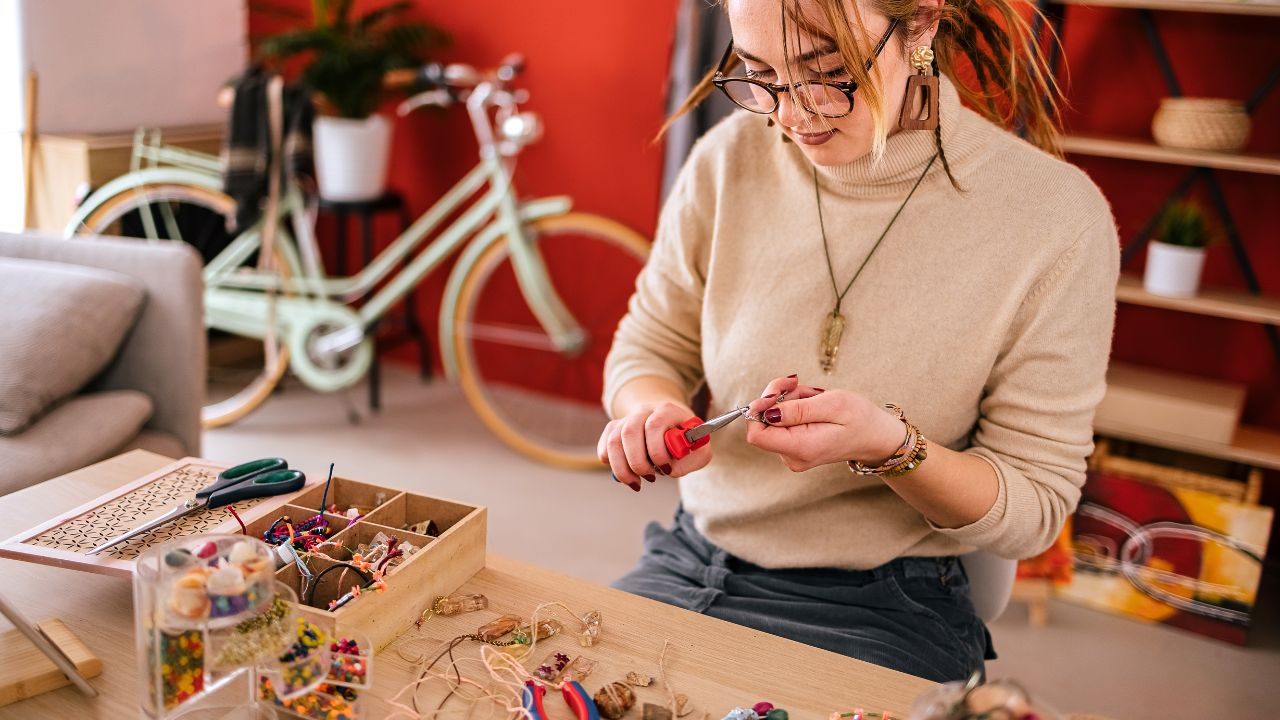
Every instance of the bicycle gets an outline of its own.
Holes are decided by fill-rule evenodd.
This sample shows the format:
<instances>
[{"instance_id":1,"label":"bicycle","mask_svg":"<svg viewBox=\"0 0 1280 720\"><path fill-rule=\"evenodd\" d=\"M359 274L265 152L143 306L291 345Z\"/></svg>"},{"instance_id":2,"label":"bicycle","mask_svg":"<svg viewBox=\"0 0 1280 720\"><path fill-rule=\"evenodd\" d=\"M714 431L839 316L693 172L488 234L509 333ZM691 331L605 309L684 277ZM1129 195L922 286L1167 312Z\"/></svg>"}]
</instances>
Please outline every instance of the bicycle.
<instances>
[{"instance_id":1,"label":"bicycle","mask_svg":"<svg viewBox=\"0 0 1280 720\"><path fill-rule=\"evenodd\" d=\"M594 442L607 419L600 406L603 360L650 243L623 224L600 216L571 212L572 199L562 196L518 201L513 181L515 158L542 133L538 116L518 109L528 98L527 91L508 87L522 69L519 58L510 58L494 71L481 72L467 65L426 66L416 74L429 86L400 104L401 116L424 106L465 105L480 145L480 162L355 276L326 277L303 196L296 186L285 187L277 211L236 236L204 265L206 327L263 342L262 369L230 395L207 404L202 415L207 428L234 422L262 404L288 368L308 387L326 393L350 387L365 376L373 358L372 328L391 308L456 250L462 251L447 281L439 322L439 339L447 376L456 379L481 420L509 446L536 460L572 468L599 468ZM224 218L234 216L235 203L221 191L221 164L216 157L163 145L157 136L139 130L132 170L93 193L75 213L65 234L105 234L127 216L140 219L145 239L184 241L178 212L191 205ZM265 223L275 223L274 253L280 270L267 272L245 265L260 250ZM448 227L439 228L456 210L462 212Z\"/></svg>"}]
</instances>

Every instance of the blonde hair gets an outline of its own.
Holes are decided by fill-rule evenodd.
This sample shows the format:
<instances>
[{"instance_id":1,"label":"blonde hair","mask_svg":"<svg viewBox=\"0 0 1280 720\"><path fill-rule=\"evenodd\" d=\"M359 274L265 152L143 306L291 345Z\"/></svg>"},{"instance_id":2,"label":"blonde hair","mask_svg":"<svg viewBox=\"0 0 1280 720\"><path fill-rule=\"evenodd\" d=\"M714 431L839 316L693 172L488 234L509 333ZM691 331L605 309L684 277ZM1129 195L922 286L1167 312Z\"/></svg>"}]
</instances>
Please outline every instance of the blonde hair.
<instances>
[{"instance_id":1,"label":"blonde hair","mask_svg":"<svg viewBox=\"0 0 1280 720\"><path fill-rule=\"evenodd\" d=\"M939 71L954 79L959 94L978 112L992 121L1023 133L1028 141L1050 153L1061 155L1059 134L1062 93L1028 18L1039 16L1041 27L1049 27L1035 7L1025 0L946 0L940 8L914 0L866 0L869 7L900 24L894 34L905 48L936 22L939 28L932 44ZM822 29L800 12L798 0L780 0L784 25L788 17L797 29L835 44L851 80L857 83L859 100L867 104L873 123L873 154L878 157L884 152L890 119L885 117L885 88L881 87L878 63L870 63L870 50L879 39L868 34L859 5L852 0L814 0L830 30ZM723 68L711 68L667 121L662 130L703 101L715 89L712 81L717 71L728 71L739 63L734 55ZM785 40L788 66L793 52L791 39ZM976 87L962 80L964 73L971 71ZM940 129L934 134L941 154Z\"/></svg>"}]
</instances>

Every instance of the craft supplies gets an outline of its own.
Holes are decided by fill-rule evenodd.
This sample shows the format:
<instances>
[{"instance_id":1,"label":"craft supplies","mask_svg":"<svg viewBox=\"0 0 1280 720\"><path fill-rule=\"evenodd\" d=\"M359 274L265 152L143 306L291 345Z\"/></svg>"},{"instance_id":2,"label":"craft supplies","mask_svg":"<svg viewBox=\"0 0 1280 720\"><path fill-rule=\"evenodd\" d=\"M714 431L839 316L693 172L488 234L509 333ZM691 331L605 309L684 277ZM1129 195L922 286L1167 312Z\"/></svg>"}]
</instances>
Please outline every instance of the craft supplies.
<instances>
[{"instance_id":1,"label":"craft supplies","mask_svg":"<svg viewBox=\"0 0 1280 720\"><path fill-rule=\"evenodd\" d=\"M580 618L582 625L578 634L578 638L580 646L585 647L591 647L598 641L601 630L602 620L602 615L600 611L594 610L585 614Z\"/></svg>"},{"instance_id":2,"label":"craft supplies","mask_svg":"<svg viewBox=\"0 0 1280 720\"><path fill-rule=\"evenodd\" d=\"M405 525L401 528L417 534L432 537L437 537L440 533L438 526L433 520L428 519L415 523Z\"/></svg>"},{"instance_id":3,"label":"craft supplies","mask_svg":"<svg viewBox=\"0 0 1280 720\"><path fill-rule=\"evenodd\" d=\"M487 609L489 602L486 596L476 593L466 593L437 597L429 610L424 612L417 625L419 625L433 614L447 616Z\"/></svg>"},{"instance_id":4,"label":"craft supplies","mask_svg":"<svg viewBox=\"0 0 1280 720\"><path fill-rule=\"evenodd\" d=\"M549 654L537 668L533 671L533 675L548 682L554 682L569 663L571 659L569 656L561 652L556 651Z\"/></svg>"},{"instance_id":5,"label":"craft supplies","mask_svg":"<svg viewBox=\"0 0 1280 720\"><path fill-rule=\"evenodd\" d=\"M1028 693L1015 681L1002 679L983 684L980 672L974 672L966 682L953 681L937 686L920 696L912 705L910 718L922 720L985 720L993 718L1012 720L1038 720L1042 715L1035 709Z\"/></svg>"},{"instance_id":6,"label":"craft supplies","mask_svg":"<svg viewBox=\"0 0 1280 720\"><path fill-rule=\"evenodd\" d=\"M263 676L259 680L259 698L298 716L312 720L358 720L360 714L357 700L323 692L319 690L302 694L292 698L282 698L269 677Z\"/></svg>"},{"instance_id":7,"label":"craft supplies","mask_svg":"<svg viewBox=\"0 0 1280 720\"><path fill-rule=\"evenodd\" d=\"M300 616L297 620L295 641L289 649L279 657L279 668L267 672L272 675L275 692L283 698L289 699L314 689L326 679L329 673L330 657L327 636L317 625Z\"/></svg>"},{"instance_id":8,"label":"craft supplies","mask_svg":"<svg viewBox=\"0 0 1280 720\"><path fill-rule=\"evenodd\" d=\"M293 627L292 602L280 591L266 611L234 626L211 634L209 642L213 658L212 667L226 668L250 664L279 656L288 647Z\"/></svg>"},{"instance_id":9,"label":"craft supplies","mask_svg":"<svg viewBox=\"0 0 1280 720\"><path fill-rule=\"evenodd\" d=\"M558 679L560 681L564 681L573 680L579 682L585 681L586 679L598 665L596 661L584 656L577 656L568 665Z\"/></svg>"},{"instance_id":10,"label":"craft supplies","mask_svg":"<svg viewBox=\"0 0 1280 720\"><path fill-rule=\"evenodd\" d=\"M279 516L263 534L263 538L268 544L275 545L291 544L298 551L307 551L315 549L326 541L332 534L332 528L323 514L317 514L296 525L292 524L292 518L288 515Z\"/></svg>"},{"instance_id":11,"label":"craft supplies","mask_svg":"<svg viewBox=\"0 0 1280 720\"><path fill-rule=\"evenodd\" d=\"M562 694L566 703L571 709L578 720L598 720L599 715L596 705L583 687L578 682L568 681L561 688ZM522 693L522 707L530 720L547 720L548 716L543 704L543 698L547 689L531 680L527 680Z\"/></svg>"},{"instance_id":12,"label":"craft supplies","mask_svg":"<svg viewBox=\"0 0 1280 720\"><path fill-rule=\"evenodd\" d=\"M673 720L673 715L671 711L662 706L650 703L644 703L642 711L642 716L643 720Z\"/></svg>"},{"instance_id":13,"label":"craft supplies","mask_svg":"<svg viewBox=\"0 0 1280 720\"><path fill-rule=\"evenodd\" d=\"M652 676L643 676L635 672L629 672L626 676L625 681L629 684L636 687L650 687L655 681Z\"/></svg>"},{"instance_id":14,"label":"craft supplies","mask_svg":"<svg viewBox=\"0 0 1280 720\"><path fill-rule=\"evenodd\" d=\"M536 639L540 642L556 635L563 629L563 625L558 621L553 619L549 619L538 622L536 632ZM513 631L513 643L528 645L533 642L534 630L530 625L524 625Z\"/></svg>"},{"instance_id":15,"label":"craft supplies","mask_svg":"<svg viewBox=\"0 0 1280 720\"><path fill-rule=\"evenodd\" d=\"M171 622L196 621L207 619L222 619L225 624L233 624L261 611L263 603L274 596L272 589L274 564L270 552L261 544L245 539L220 542L207 541L198 543L193 549L179 545L165 550L161 565L160 584L168 587L165 606Z\"/></svg>"},{"instance_id":16,"label":"craft supplies","mask_svg":"<svg viewBox=\"0 0 1280 720\"><path fill-rule=\"evenodd\" d=\"M204 689L205 658L203 634L198 630L187 630L174 633L159 631L156 636L159 642L159 661L158 674L163 708L169 709L187 700ZM158 673L152 672L154 678Z\"/></svg>"},{"instance_id":17,"label":"craft supplies","mask_svg":"<svg viewBox=\"0 0 1280 720\"><path fill-rule=\"evenodd\" d=\"M592 696L599 710L600 715L611 720L618 720L636 704L636 696L631 687L626 682L613 682L605 685Z\"/></svg>"},{"instance_id":18,"label":"craft supplies","mask_svg":"<svg viewBox=\"0 0 1280 720\"><path fill-rule=\"evenodd\" d=\"M521 618L515 615L505 614L478 628L475 633L476 639L482 642L491 643L516 630L521 625Z\"/></svg>"},{"instance_id":19,"label":"craft supplies","mask_svg":"<svg viewBox=\"0 0 1280 720\"><path fill-rule=\"evenodd\" d=\"M287 465L282 459L272 458L236 466L220 473L214 483L196 491L193 495L163 515L140 526L117 536L91 550L88 554L94 555L178 519L210 509L220 508L239 501L292 493L302 488L305 482L305 475L299 471L286 469Z\"/></svg>"}]
</instances>

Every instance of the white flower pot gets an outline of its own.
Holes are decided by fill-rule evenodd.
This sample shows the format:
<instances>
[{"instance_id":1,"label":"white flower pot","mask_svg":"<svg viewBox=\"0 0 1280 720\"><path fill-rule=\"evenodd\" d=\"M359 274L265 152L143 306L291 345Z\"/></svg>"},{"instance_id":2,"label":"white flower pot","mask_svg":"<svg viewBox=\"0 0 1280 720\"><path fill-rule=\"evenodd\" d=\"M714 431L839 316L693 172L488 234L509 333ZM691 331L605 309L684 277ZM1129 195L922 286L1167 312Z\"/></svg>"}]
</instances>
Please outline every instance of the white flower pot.
<instances>
[{"instance_id":1,"label":"white flower pot","mask_svg":"<svg viewBox=\"0 0 1280 720\"><path fill-rule=\"evenodd\" d=\"M1152 240L1148 246L1148 252L1144 277L1144 287L1149 293L1170 297L1194 297L1198 289L1205 256L1205 248L1178 246Z\"/></svg>"},{"instance_id":2,"label":"white flower pot","mask_svg":"<svg viewBox=\"0 0 1280 720\"><path fill-rule=\"evenodd\" d=\"M313 139L317 179L320 194L324 199L334 201L355 201L372 199L382 195L386 187L386 178L391 136L391 122L380 114L361 120L323 116L316 118L313 128Z\"/></svg>"}]
</instances>

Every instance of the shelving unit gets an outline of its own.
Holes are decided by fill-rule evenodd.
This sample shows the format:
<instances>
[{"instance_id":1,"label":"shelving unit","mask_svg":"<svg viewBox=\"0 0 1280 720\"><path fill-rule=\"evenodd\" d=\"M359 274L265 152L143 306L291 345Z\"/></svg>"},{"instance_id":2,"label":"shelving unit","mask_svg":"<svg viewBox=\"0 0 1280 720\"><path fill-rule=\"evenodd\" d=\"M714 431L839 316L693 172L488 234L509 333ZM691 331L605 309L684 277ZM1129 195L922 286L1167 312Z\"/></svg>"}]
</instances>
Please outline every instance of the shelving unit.
<instances>
[{"instance_id":1,"label":"shelving unit","mask_svg":"<svg viewBox=\"0 0 1280 720\"><path fill-rule=\"evenodd\" d=\"M1191 313L1258 323L1280 324L1280 299L1255 295L1239 291L1223 290L1201 290L1196 296L1188 298L1175 298L1151 294L1144 289L1141 278L1123 274L1117 287L1117 300L1126 303L1174 310Z\"/></svg>"},{"instance_id":2,"label":"shelving unit","mask_svg":"<svg viewBox=\"0 0 1280 720\"><path fill-rule=\"evenodd\" d=\"M1145 138L1122 138L1076 134L1063 139L1064 151L1074 154L1186 166L1191 170L1123 250L1122 265L1131 259L1150 237L1162 212L1199 182L1203 184L1218 215L1222 218L1231 250L1244 277L1248 291L1208 289L1191 298L1170 298L1146 293L1140 278L1122 274L1117 287L1117 301L1126 303L1262 324L1280 363L1280 297L1263 295L1242 239L1238 233L1215 171L1243 172L1264 175L1280 175L1280 156L1259 154L1231 154L1163 147ZM1099 434L1280 471L1280 431L1239 425L1229 443L1145 427L1099 415L1094 426ZM1212 0L1039 0L1039 5L1061 37L1065 5L1135 9L1138 13L1150 48L1158 63L1170 96L1182 96L1181 87L1158 32L1152 11L1175 11L1280 17L1280 0L1268 2L1227 2ZM1280 83L1280 63L1276 64L1244 105L1250 113Z\"/></svg>"},{"instance_id":3,"label":"shelving unit","mask_svg":"<svg viewBox=\"0 0 1280 720\"><path fill-rule=\"evenodd\" d=\"M1219 153L1215 152L1164 147L1148 141L1086 135L1063 137L1063 149L1068 153L1199 167L1263 174L1280 175L1280 156Z\"/></svg>"},{"instance_id":4,"label":"shelving unit","mask_svg":"<svg viewBox=\"0 0 1280 720\"><path fill-rule=\"evenodd\" d=\"M1095 423L1095 431L1102 435L1240 463L1280 471L1280 431L1243 425L1238 427L1230 443L1216 442L1197 437L1173 433L1153 432L1150 428L1107 421L1100 417Z\"/></svg>"},{"instance_id":5,"label":"shelving unit","mask_svg":"<svg viewBox=\"0 0 1280 720\"><path fill-rule=\"evenodd\" d=\"M1099 7L1156 10L1164 10L1226 14L1235 14L1261 16L1280 16L1280 3L1272 2L1217 2L1210 0L1058 0L1059 4Z\"/></svg>"}]
</instances>

